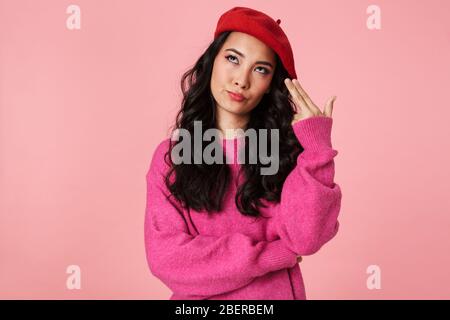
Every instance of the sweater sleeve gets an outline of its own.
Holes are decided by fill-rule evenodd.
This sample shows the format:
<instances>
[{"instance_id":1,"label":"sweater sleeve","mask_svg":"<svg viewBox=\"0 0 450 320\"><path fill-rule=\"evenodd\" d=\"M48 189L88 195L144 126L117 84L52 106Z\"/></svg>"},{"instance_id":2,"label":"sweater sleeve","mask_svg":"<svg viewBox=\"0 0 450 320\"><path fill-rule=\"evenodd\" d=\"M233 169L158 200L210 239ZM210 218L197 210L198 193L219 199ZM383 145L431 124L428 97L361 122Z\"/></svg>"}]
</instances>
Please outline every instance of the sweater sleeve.
<instances>
[{"instance_id":1,"label":"sweater sleeve","mask_svg":"<svg viewBox=\"0 0 450 320\"><path fill-rule=\"evenodd\" d=\"M222 236L200 235L190 231L183 209L178 201L173 197L168 198L169 192L163 180L168 168L163 159L166 144L161 143L154 153L150 167L146 176L147 186L147 197L144 228L146 256L148 265L152 274L158 278L175 293L202 298L231 291L249 284L254 278L276 270L292 267L297 263L297 255L280 239L273 241L257 241L244 234L235 232Z\"/></svg>"},{"instance_id":2,"label":"sweater sleeve","mask_svg":"<svg viewBox=\"0 0 450 320\"><path fill-rule=\"evenodd\" d=\"M283 185L280 202L275 208L275 216L276 228L281 239L285 241L289 249L302 256L311 255L317 252L321 247L335 236L339 228L338 216L340 211L342 193L339 185L334 182L335 165L333 158L339 153L331 146L331 136L332 118L323 116L308 118L293 124L293 129L296 136L305 150L298 155L296 167L290 172Z\"/></svg>"}]
</instances>

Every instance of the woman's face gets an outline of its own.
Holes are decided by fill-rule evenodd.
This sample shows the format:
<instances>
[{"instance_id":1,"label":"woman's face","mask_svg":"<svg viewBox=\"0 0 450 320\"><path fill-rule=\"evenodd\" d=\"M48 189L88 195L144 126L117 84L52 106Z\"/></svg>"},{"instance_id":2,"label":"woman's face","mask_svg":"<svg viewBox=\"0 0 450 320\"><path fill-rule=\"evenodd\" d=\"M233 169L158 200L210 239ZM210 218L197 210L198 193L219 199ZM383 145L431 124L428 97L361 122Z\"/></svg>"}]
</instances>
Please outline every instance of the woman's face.
<instances>
[{"instance_id":1,"label":"woman's face","mask_svg":"<svg viewBox=\"0 0 450 320\"><path fill-rule=\"evenodd\" d=\"M210 86L212 94L216 102L219 113L226 113L230 115L241 116L246 116L258 105L264 94L269 91L272 78L276 67L275 55L272 49L256 38L245 33L237 32L232 32L227 38L225 42L215 58L212 73ZM243 95L243 100L241 101L234 99L230 96L229 92L233 92Z\"/></svg>"}]
</instances>

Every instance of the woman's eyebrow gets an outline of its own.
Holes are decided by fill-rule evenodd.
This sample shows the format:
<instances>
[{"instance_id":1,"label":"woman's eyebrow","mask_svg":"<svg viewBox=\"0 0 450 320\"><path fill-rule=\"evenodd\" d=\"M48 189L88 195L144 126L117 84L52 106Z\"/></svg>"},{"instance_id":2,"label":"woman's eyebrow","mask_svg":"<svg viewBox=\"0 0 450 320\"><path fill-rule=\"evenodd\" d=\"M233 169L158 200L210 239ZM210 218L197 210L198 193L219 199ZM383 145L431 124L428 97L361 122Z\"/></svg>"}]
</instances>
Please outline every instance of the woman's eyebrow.
<instances>
[{"instance_id":1,"label":"woman's eyebrow","mask_svg":"<svg viewBox=\"0 0 450 320\"><path fill-rule=\"evenodd\" d=\"M244 58L245 58L245 55L237 50L238 49L230 48L225 50L226 51L230 51L234 52L240 56ZM266 61L257 61L256 64L261 64L269 66L273 68L273 66L270 62Z\"/></svg>"}]
</instances>

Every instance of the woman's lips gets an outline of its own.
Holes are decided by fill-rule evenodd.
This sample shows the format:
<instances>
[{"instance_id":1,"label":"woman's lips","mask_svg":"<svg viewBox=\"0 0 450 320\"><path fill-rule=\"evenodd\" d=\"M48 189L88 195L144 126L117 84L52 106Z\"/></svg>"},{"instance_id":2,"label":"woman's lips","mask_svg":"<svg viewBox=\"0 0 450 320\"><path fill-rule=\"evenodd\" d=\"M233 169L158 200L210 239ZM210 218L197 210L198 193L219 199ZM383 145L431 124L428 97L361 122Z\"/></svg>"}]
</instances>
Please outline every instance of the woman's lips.
<instances>
[{"instance_id":1,"label":"woman's lips","mask_svg":"<svg viewBox=\"0 0 450 320\"><path fill-rule=\"evenodd\" d=\"M231 99L238 102L241 102L246 99L241 95L233 93L234 92L227 91Z\"/></svg>"}]
</instances>

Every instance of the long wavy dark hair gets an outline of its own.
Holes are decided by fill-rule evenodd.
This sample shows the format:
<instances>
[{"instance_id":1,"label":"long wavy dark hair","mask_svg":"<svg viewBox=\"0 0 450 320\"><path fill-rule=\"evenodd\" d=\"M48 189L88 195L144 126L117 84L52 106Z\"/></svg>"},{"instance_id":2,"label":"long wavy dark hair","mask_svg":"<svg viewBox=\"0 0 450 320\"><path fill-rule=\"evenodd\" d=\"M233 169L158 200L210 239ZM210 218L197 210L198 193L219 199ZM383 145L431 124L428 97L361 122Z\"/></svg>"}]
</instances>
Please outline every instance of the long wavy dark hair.
<instances>
[{"instance_id":1,"label":"long wavy dark hair","mask_svg":"<svg viewBox=\"0 0 450 320\"><path fill-rule=\"evenodd\" d=\"M289 76L276 53L276 65L270 88L270 92L265 94L259 103L251 112L250 119L245 129L269 129L279 129L279 169L276 175L260 175L260 168L264 167L257 158L257 164L252 164L247 161L241 165L239 172L245 175L244 182L238 187L235 198L235 203L238 209L243 215L257 217L261 216L259 207L266 207L261 199L276 203L280 201L281 192L284 181L295 166L297 157L303 150L293 131L291 123L295 112L288 90L283 81ZM169 149L163 158L170 165L170 169L165 178L165 183L172 196L176 198L184 208L189 208L199 211L204 210L209 213L222 211L222 204L231 176L231 169L226 162L209 164L204 163L196 164L191 158L191 163L173 164L171 155L172 149L177 143L183 143L181 138L178 142L171 141ZM183 93L182 106L176 117L176 122L172 130L172 135L178 129L182 128L187 130L194 136L194 121L201 121L202 133L211 128L216 128L216 105L210 89L210 83L214 59L231 31L222 33L213 41L191 69L184 73L181 80L181 89ZM245 140L245 155L249 155L249 143ZM202 151L210 143L203 142ZM267 134L267 140L270 147L270 134ZM195 155L192 149L191 156Z\"/></svg>"}]
</instances>

